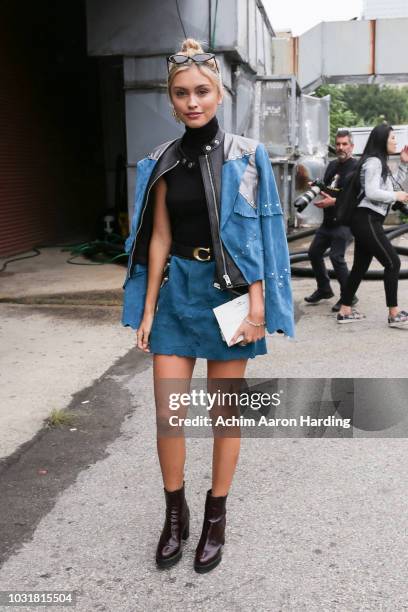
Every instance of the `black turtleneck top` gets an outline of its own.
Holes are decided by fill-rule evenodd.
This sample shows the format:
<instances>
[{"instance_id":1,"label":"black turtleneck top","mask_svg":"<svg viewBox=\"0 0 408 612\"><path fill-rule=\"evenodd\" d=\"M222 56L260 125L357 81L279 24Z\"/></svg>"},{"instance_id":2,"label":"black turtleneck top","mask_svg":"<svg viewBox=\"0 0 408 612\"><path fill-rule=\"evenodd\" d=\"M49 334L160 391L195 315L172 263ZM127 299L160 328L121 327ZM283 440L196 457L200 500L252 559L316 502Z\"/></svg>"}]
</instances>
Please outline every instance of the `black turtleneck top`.
<instances>
[{"instance_id":1,"label":"black turtleneck top","mask_svg":"<svg viewBox=\"0 0 408 612\"><path fill-rule=\"evenodd\" d=\"M173 243L174 242L187 246L195 246L212 247L212 242L209 218L204 189L198 158L205 153L204 147L214 139L218 130L218 121L216 116L203 126L198 128L187 127L181 141L178 151L180 162L176 167L164 175L167 186L166 201L169 213Z\"/></svg>"}]
</instances>

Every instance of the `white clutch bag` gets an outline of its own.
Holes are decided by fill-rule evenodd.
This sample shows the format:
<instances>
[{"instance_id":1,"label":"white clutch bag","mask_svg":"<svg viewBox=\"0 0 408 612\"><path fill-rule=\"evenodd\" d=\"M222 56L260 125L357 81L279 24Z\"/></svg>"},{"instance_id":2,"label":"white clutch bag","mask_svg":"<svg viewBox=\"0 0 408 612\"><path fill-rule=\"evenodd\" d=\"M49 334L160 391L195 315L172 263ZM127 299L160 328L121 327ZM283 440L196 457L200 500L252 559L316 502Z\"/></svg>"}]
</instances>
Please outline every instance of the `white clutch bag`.
<instances>
[{"instance_id":1,"label":"white clutch bag","mask_svg":"<svg viewBox=\"0 0 408 612\"><path fill-rule=\"evenodd\" d=\"M213 309L213 311L217 319L223 339L229 345L232 338L237 329L245 318L248 316L250 304L249 301L249 294L246 293ZM237 343L244 339L242 335L235 341Z\"/></svg>"}]
</instances>

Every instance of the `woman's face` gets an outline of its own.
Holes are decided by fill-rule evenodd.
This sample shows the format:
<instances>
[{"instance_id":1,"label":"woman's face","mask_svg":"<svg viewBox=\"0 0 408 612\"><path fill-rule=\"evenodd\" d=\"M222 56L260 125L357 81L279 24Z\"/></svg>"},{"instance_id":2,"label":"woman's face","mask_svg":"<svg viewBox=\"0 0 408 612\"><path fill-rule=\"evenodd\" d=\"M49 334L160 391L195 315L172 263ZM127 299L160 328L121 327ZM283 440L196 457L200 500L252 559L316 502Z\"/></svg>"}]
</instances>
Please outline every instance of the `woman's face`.
<instances>
[{"instance_id":1,"label":"woman's face","mask_svg":"<svg viewBox=\"0 0 408 612\"><path fill-rule=\"evenodd\" d=\"M395 134L393 130L391 130L387 141L387 153L390 155L395 154L397 151L397 140Z\"/></svg>"},{"instance_id":2,"label":"woman's face","mask_svg":"<svg viewBox=\"0 0 408 612\"><path fill-rule=\"evenodd\" d=\"M177 115L182 122L189 127L199 127L203 126L215 116L218 104L223 100L215 83L198 69L196 65L192 65L186 70L180 71L174 78L171 86L170 97Z\"/></svg>"}]
</instances>

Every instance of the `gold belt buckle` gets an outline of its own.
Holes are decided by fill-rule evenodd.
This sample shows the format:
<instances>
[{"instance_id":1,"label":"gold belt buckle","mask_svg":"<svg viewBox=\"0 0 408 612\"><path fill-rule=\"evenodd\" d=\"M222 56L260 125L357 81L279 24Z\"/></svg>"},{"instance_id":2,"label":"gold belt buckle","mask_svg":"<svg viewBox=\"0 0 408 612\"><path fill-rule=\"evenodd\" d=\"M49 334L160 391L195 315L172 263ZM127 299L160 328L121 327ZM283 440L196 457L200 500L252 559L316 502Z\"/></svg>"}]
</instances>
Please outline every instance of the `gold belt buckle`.
<instances>
[{"instance_id":1,"label":"gold belt buckle","mask_svg":"<svg viewBox=\"0 0 408 612\"><path fill-rule=\"evenodd\" d=\"M201 247L197 247L193 249L193 257L200 261L208 261L211 259L210 252L210 248ZM200 257L199 252L200 251L204 251L208 253L208 256L204 258Z\"/></svg>"}]
</instances>

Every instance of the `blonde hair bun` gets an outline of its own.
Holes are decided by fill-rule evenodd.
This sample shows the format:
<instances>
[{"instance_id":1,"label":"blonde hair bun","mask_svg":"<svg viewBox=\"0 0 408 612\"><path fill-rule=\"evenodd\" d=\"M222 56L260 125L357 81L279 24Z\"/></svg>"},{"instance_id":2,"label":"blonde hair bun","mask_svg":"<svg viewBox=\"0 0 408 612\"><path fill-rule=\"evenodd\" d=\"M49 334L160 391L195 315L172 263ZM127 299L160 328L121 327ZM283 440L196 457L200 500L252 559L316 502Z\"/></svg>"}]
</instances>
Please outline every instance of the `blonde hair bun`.
<instances>
[{"instance_id":1,"label":"blonde hair bun","mask_svg":"<svg viewBox=\"0 0 408 612\"><path fill-rule=\"evenodd\" d=\"M193 38L189 38L183 41L181 48L181 53L188 55L193 55L196 53L202 53L204 52L202 47L200 43L194 39Z\"/></svg>"},{"instance_id":2,"label":"blonde hair bun","mask_svg":"<svg viewBox=\"0 0 408 612\"><path fill-rule=\"evenodd\" d=\"M219 93L223 96L223 85L222 80L217 62L214 58L201 63L196 64L197 69L208 77L215 85L218 89ZM197 54L204 53L202 44L193 38L188 38L183 41L180 50L175 53L180 54L190 58ZM167 85L169 97L171 98L170 90L175 77L178 73L186 71L190 68L190 61L182 64L173 64L169 69L167 80Z\"/></svg>"}]
</instances>

